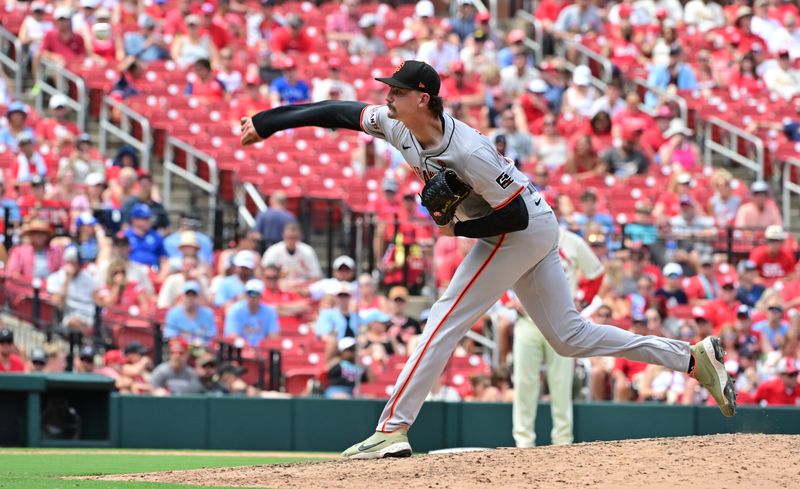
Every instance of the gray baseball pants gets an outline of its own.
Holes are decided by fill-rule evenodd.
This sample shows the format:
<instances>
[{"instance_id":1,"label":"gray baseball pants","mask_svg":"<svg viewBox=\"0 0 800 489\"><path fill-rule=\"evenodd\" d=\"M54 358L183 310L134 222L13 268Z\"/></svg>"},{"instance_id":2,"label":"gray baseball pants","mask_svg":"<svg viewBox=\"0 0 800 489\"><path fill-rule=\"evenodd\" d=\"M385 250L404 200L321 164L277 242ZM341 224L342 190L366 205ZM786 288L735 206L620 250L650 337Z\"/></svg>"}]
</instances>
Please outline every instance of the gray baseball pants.
<instances>
[{"instance_id":1,"label":"gray baseball pants","mask_svg":"<svg viewBox=\"0 0 800 489\"><path fill-rule=\"evenodd\" d=\"M655 336L640 336L614 326L596 324L581 318L572 301L572 295L558 255L558 224L553 213L542 200L542 206L535 205L532 196L526 196L530 218L528 227L521 231L479 240L458 268L448 288L433 306L418 346L405 365L395 384L393 392L379 419L377 430L389 432L401 427L412 425L426 397L441 374L449 358L460 340L470 327L511 287L546 339L558 354L568 357L614 356L660 365L681 372L687 371L690 357L689 343Z\"/></svg>"}]
</instances>

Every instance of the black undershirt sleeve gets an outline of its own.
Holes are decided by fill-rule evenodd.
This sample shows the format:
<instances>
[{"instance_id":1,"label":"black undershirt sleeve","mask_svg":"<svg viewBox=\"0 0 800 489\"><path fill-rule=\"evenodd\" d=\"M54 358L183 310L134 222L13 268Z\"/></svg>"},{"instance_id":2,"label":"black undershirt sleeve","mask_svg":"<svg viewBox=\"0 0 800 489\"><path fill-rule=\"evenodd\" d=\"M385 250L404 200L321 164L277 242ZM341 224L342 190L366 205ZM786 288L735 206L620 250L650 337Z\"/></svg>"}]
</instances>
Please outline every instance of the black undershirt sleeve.
<instances>
[{"instance_id":1,"label":"black undershirt sleeve","mask_svg":"<svg viewBox=\"0 0 800 489\"><path fill-rule=\"evenodd\" d=\"M314 126L334 129L335 128L361 130L361 112L367 104L359 102L330 100L314 103L283 106L260 112L252 117L253 125L260 137L265 139L275 133L285 129L309 126Z\"/></svg>"},{"instance_id":2,"label":"black undershirt sleeve","mask_svg":"<svg viewBox=\"0 0 800 489\"><path fill-rule=\"evenodd\" d=\"M465 221L460 221L455 223L454 230L454 235L474 238L480 238L489 237L511 232L523 230L527 228L529 215L526 204L522 195L519 195L511 202L501 209L481 218Z\"/></svg>"}]
</instances>

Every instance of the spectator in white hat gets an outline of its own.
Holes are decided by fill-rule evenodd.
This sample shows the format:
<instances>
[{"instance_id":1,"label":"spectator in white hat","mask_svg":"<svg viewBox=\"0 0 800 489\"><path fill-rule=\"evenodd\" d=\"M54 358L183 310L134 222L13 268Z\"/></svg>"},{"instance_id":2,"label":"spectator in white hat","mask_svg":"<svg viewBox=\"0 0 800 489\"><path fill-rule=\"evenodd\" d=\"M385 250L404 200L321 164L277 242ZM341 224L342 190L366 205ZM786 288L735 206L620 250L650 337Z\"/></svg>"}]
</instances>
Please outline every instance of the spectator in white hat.
<instances>
[{"instance_id":1,"label":"spectator in white hat","mask_svg":"<svg viewBox=\"0 0 800 489\"><path fill-rule=\"evenodd\" d=\"M767 227L764 233L766 244L760 245L752 249L749 256L749 260L755 264L759 271L761 278L765 281L766 285L770 285L777 280L786 278L794 274L796 262L792 249L786 245L786 241L789 236L782 226L778 225L772 225Z\"/></svg>"},{"instance_id":2,"label":"spectator in white hat","mask_svg":"<svg viewBox=\"0 0 800 489\"><path fill-rule=\"evenodd\" d=\"M769 195L769 185L764 181L755 181L750 185L751 201L740 206L737 212L734 226L738 228L760 229L764 229L772 225L783 226L783 220L779 209L775 202Z\"/></svg>"},{"instance_id":3,"label":"spectator in white hat","mask_svg":"<svg viewBox=\"0 0 800 489\"><path fill-rule=\"evenodd\" d=\"M264 339L277 337L280 330L278 316L275 308L262 303L262 296L265 287L263 281L256 279L247 280L245 287L246 297L232 305L228 310L225 317L225 326L224 331L227 338L236 339L241 338L251 347L256 348Z\"/></svg>"},{"instance_id":4,"label":"spectator in white hat","mask_svg":"<svg viewBox=\"0 0 800 489\"><path fill-rule=\"evenodd\" d=\"M583 116L590 117L593 104L598 97L598 90L591 85L592 76L591 71L587 65L579 65L573 70L571 86L565 91L563 99L562 111L573 114L575 116Z\"/></svg>"},{"instance_id":5,"label":"spectator in white hat","mask_svg":"<svg viewBox=\"0 0 800 489\"><path fill-rule=\"evenodd\" d=\"M312 300L318 301L326 295L335 295L341 287L341 282L347 282L354 286L356 285L355 278L356 269L354 260L350 257L346 255L341 255L332 262L333 277L320 280L314 283L309 286L309 293Z\"/></svg>"},{"instance_id":6,"label":"spectator in white hat","mask_svg":"<svg viewBox=\"0 0 800 489\"><path fill-rule=\"evenodd\" d=\"M217 287L214 302L214 306L227 308L239 299L245 291L245 284L255 276L255 271L257 264L257 256L255 252L248 250L242 250L235 255L232 263L235 268L234 273L224 278Z\"/></svg>"},{"instance_id":7,"label":"spectator in white hat","mask_svg":"<svg viewBox=\"0 0 800 489\"><path fill-rule=\"evenodd\" d=\"M358 365L356 353L356 339L351 337L347 337L339 340L336 345L336 356L329 361L327 370L328 386L325 392L325 397L332 399L348 399L353 397L354 390L357 382L368 382L372 377L372 373L370 369L362 365Z\"/></svg>"},{"instance_id":8,"label":"spectator in white hat","mask_svg":"<svg viewBox=\"0 0 800 489\"><path fill-rule=\"evenodd\" d=\"M41 48L34 57L34 65L38 65L40 59L46 59L54 62L62 66L72 62L81 61L86 55L86 51L84 42L80 35L76 34L73 30L71 19L73 15L71 9L65 6L62 6L55 9L53 16L55 23L55 28L46 33L41 44Z\"/></svg>"},{"instance_id":9,"label":"spectator in white hat","mask_svg":"<svg viewBox=\"0 0 800 489\"><path fill-rule=\"evenodd\" d=\"M376 15L371 13L366 13L360 19L358 23L361 32L353 37L349 43L348 50L351 55L357 55L369 58L386 53L387 49L382 37L376 34L376 28L378 24L378 19Z\"/></svg>"},{"instance_id":10,"label":"spectator in white hat","mask_svg":"<svg viewBox=\"0 0 800 489\"><path fill-rule=\"evenodd\" d=\"M340 286L334 295L334 302L332 307L321 309L315 324L315 334L326 342L326 350L327 358L332 357L336 351L336 342L341 339L347 337L357 337L359 333L359 319L357 314L353 313L351 308L352 290L352 285L348 282L340 282Z\"/></svg>"},{"instance_id":11,"label":"spectator in white hat","mask_svg":"<svg viewBox=\"0 0 800 489\"><path fill-rule=\"evenodd\" d=\"M50 117L41 119L36 126L36 134L43 140L55 145L60 152L61 147L72 145L81 133L77 125L69 119L70 110L67 96L61 93L57 93L50 98L48 105L50 113Z\"/></svg>"},{"instance_id":12,"label":"spectator in white hat","mask_svg":"<svg viewBox=\"0 0 800 489\"><path fill-rule=\"evenodd\" d=\"M18 33L18 37L23 46L30 55L35 55L39 50L46 33L53 28L53 23L46 19L46 7L45 2L39 1L35 1L30 3L30 13L25 17Z\"/></svg>"}]
</instances>

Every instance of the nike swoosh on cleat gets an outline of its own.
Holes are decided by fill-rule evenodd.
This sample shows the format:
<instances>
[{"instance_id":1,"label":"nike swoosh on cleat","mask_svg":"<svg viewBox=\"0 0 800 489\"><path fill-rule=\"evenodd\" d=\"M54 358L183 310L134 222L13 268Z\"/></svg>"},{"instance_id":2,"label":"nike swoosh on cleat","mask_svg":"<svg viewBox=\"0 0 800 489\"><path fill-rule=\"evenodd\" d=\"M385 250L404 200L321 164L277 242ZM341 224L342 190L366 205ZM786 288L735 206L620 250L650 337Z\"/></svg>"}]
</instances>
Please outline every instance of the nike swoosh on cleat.
<instances>
[{"instance_id":1,"label":"nike swoosh on cleat","mask_svg":"<svg viewBox=\"0 0 800 489\"><path fill-rule=\"evenodd\" d=\"M369 445L365 445L362 443L358 448L359 451L366 451L371 449L385 442L385 440L383 440L376 443Z\"/></svg>"},{"instance_id":2,"label":"nike swoosh on cleat","mask_svg":"<svg viewBox=\"0 0 800 489\"><path fill-rule=\"evenodd\" d=\"M535 201L535 205L538 206L540 204L541 200L541 198L540 198Z\"/></svg>"},{"instance_id":3,"label":"nike swoosh on cleat","mask_svg":"<svg viewBox=\"0 0 800 489\"><path fill-rule=\"evenodd\" d=\"M405 145L402 146L403 150L407 150L412 146L403 146Z\"/></svg>"}]
</instances>

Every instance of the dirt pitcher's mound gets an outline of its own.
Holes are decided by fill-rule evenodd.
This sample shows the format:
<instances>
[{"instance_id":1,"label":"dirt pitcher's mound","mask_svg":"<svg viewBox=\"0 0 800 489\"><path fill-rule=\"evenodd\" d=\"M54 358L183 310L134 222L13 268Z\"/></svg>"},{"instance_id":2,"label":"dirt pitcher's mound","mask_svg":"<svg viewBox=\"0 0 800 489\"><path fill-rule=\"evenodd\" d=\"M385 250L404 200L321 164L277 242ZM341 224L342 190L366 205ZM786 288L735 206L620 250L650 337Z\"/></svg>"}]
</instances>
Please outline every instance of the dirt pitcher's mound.
<instances>
[{"instance_id":1,"label":"dirt pitcher's mound","mask_svg":"<svg viewBox=\"0 0 800 489\"><path fill-rule=\"evenodd\" d=\"M717 435L701 437L670 438L591 443L530 449L504 449L476 452L420 456L410 458L366 461L336 461L279 465L268 465L98 477L103 480L165 482L213 486L287 488L368 488L372 489L471 488L608 488L633 487L650 489L665 488L796 488L800 477L800 436L776 435Z\"/></svg>"}]
</instances>

